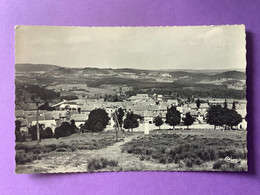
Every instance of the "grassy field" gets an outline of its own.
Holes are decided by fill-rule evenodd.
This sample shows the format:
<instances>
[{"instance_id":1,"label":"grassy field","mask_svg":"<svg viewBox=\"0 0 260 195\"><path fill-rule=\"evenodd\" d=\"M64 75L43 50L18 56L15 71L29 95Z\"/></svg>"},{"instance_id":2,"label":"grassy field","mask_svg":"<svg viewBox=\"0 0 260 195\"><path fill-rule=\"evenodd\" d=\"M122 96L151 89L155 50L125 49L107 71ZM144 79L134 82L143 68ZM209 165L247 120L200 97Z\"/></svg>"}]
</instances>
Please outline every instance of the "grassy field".
<instances>
[{"instance_id":1,"label":"grassy field","mask_svg":"<svg viewBox=\"0 0 260 195\"><path fill-rule=\"evenodd\" d=\"M168 134L155 130L153 135L139 137L127 143L123 146L122 151L139 156L140 160L145 161L150 161L155 163L168 164L174 164L178 165L178 168L186 170L203 170L203 166L212 164L211 169L229 171L244 171L248 169L244 162L247 158L246 140L246 136L245 132L229 131L223 132L211 130L206 130L202 131L198 130L193 132L189 131L173 132L169 134L170 131L166 131ZM229 163L222 160L229 156L232 159L242 159L237 163Z\"/></svg>"},{"instance_id":2,"label":"grassy field","mask_svg":"<svg viewBox=\"0 0 260 195\"><path fill-rule=\"evenodd\" d=\"M44 139L39 145L34 141L19 143L16 144L16 173L48 173L71 172L88 172L111 171L154 171L158 170L165 171L173 170L184 171L188 170L231 171L243 171L247 170L247 162L246 157L247 153L246 144L246 131L227 131L223 132L219 130L195 130L191 131L155 130L148 135L144 135L143 132L128 133L121 134L118 142L115 141L115 132L90 133L76 134L58 139ZM233 159L242 159L237 163L229 163L223 160L227 156Z\"/></svg>"}]
</instances>

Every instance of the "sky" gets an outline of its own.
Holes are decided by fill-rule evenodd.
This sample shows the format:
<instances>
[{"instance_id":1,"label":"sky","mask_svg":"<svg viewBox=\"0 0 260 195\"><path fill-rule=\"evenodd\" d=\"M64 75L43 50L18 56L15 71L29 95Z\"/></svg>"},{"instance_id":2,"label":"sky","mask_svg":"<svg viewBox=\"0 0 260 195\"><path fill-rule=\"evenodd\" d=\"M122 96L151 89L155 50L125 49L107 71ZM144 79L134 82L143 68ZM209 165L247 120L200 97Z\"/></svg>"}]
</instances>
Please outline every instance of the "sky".
<instances>
[{"instance_id":1,"label":"sky","mask_svg":"<svg viewBox=\"0 0 260 195\"><path fill-rule=\"evenodd\" d=\"M126 68L149 69L246 69L245 28L243 25L226 25L224 26L206 26L172 27L82 27L28 26L17 26L15 30L15 49L16 63L47 64L57 65L67 67L86 67L109 68Z\"/></svg>"}]
</instances>

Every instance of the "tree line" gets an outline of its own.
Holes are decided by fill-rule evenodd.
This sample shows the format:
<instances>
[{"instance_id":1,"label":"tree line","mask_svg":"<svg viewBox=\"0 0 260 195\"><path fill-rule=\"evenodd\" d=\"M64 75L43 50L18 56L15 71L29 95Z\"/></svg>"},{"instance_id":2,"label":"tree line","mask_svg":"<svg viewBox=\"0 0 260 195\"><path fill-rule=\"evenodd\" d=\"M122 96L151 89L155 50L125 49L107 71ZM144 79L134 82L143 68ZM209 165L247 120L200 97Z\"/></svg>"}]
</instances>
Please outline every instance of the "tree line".
<instances>
[{"instance_id":1,"label":"tree line","mask_svg":"<svg viewBox=\"0 0 260 195\"><path fill-rule=\"evenodd\" d=\"M43 124L39 124L40 134L40 138L42 139L54 137L56 138L69 136L75 133L92 132L100 132L104 130L109 123L110 119L107 112L103 109L99 108L91 111L87 119L84 124L79 127L77 127L73 119L69 122L62 122L59 126L55 128L54 133L50 127L45 128ZM235 109L235 104L233 103L232 109L227 109L227 103L225 102L224 106L218 105L212 105L208 110L206 116L206 122L211 125L224 127L222 128L227 129L231 129L235 126L242 122L242 117ZM127 112L125 117L125 111L121 108L119 108L112 117L112 120L119 122L115 122L115 127L123 128L133 132L133 129L139 127L139 122L143 120L143 117L132 112ZM182 118L180 113L175 106L171 106L173 107L167 108L166 118L165 123L171 126L175 130L175 126L179 125L182 119L184 125L187 126L187 130L195 121L195 117L194 119L188 111L185 115L186 116ZM24 141L25 139L20 131L21 125L21 121L16 120L15 125L16 126L15 133L16 137L16 141ZM29 127L28 131L31 136L31 140L37 140L37 130L36 125L33 126ZM160 128L160 127L164 122L161 115L159 115L153 119L153 123ZM114 119L116 114L117 119L118 120ZM197 103L198 108L200 103Z\"/></svg>"}]
</instances>

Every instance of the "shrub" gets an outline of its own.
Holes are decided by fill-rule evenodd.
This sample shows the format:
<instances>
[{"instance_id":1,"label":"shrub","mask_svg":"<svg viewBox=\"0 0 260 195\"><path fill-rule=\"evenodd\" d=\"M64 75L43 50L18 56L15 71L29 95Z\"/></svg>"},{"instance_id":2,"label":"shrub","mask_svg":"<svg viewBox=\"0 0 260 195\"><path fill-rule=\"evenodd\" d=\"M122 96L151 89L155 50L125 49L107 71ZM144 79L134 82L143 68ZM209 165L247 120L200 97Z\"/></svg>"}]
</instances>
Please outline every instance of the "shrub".
<instances>
[{"instance_id":1,"label":"shrub","mask_svg":"<svg viewBox=\"0 0 260 195\"><path fill-rule=\"evenodd\" d=\"M50 138L52 138L53 137L53 133L51 128L49 127L48 127L42 132L41 137L41 139Z\"/></svg>"},{"instance_id":2,"label":"shrub","mask_svg":"<svg viewBox=\"0 0 260 195\"><path fill-rule=\"evenodd\" d=\"M37 125L34 125L28 128L28 132L30 133L32 141L33 140L37 140ZM41 135L43 131L43 124L39 124L39 128L40 134Z\"/></svg>"},{"instance_id":3,"label":"shrub","mask_svg":"<svg viewBox=\"0 0 260 195\"><path fill-rule=\"evenodd\" d=\"M40 159L40 156L37 154L30 153L26 153L22 150L17 150L16 152L15 161L16 159L16 164L25 164L29 162L32 162L34 160Z\"/></svg>"},{"instance_id":4,"label":"shrub","mask_svg":"<svg viewBox=\"0 0 260 195\"><path fill-rule=\"evenodd\" d=\"M167 159L167 163L173 163L174 159L170 157Z\"/></svg>"},{"instance_id":5,"label":"shrub","mask_svg":"<svg viewBox=\"0 0 260 195\"><path fill-rule=\"evenodd\" d=\"M140 158L141 161L144 161L145 160L145 156L143 155L141 155Z\"/></svg>"},{"instance_id":6,"label":"shrub","mask_svg":"<svg viewBox=\"0 0 260 195\"><path fill-rule=\"evenodd\" d=\"M220 160L219 160L213 164L213 169L218 169L224 171L246 171L247 169L248 168L240 165L242 164L238 163L230 163L222 159Z\"/></svg>"},{"instance_id":7,"label":"shrub","mask_svg":"<svg viewBox=\"0 0 260 195\"><path fill-rule=\"evenodd\" d=\"M107 164L108 162L108 166L110 166L114 167L118 165L118 161L114 160L108 160Z\"/></svg>"},{"instance_id":8,"label":"shrub","mask_svg":"<svg viewBox=\"0 0 260 195\"><path fill-rule=\"evenodd\" d=\"M230 164L229 163L222 159L220 160L219 160L213 164L213 169L221 169L221 167L224 167L228 165L226 164Z\"/></svg>"},{"instance_id":9,"label":"shrub","mask_svg":"<svg viewBox=\"0 0 260 195\"><path fill-rule=\"evenodd\" d=\"M57 140L59 137L65 137L71 135L70 130L70 124L68 122L64 122L58 127L56 127L54 136Z\"/></svg>"},{"instance_id":10,"label":"shrub","mask_svg":"<svg viewBox=\"0 0 260 195\"><path fill-rule=\"evenodd\" d=\"M195 165L201 165L203 162L199 157L195 159L194 162Z\"/></svg>"},{"instance_id":11,"label":"shrub","mask_svg":"<svg viewBox=\"0 0 260 195\"><path fill-rule=\"evenodd\" d=\"M150 160L152 158L149 156L145 156L145 160Z\"/></svg>"},{"instance_id":12,"label":"shrub","mask_svg":"<svg viewBox=\"0 0 260 195\"><path fill-rule=\"evenodd\" d=\"M26 140L26 136L21 132L19 131L15 131L15 141L18 142L24 142Z\"/></svg>"},{"instance_id":13,"label":"shrub","mask_svg":"<svg viewBox=\"0 0 260 195\"><path fill-rule=\"evenodd\" d=\"M162 157L162 153L161 153L157 150L153 152L151 156L152 156L153 159L161 159Z\"/></svg>"},{"instance_id":14,"label":"shrub","mask_svg":"<svg viewBox=\"0 0 260 195\"><path fill-rule=\"evenodd\" d=\"M113 167L118 165L118 161L114 160L106 160L108 159L101 157L103 158L97 158L91 159L88 161L88 165L87 167L89 171L92 171L102 169L108 167L106 166L111 166Z\"/></svg>"},{"instance_id":15,"label":"shrub","mask_svg":"<svg viewBox=\"0 0 260 195\"><path fill-rule=\"evenodd\" d=\"M152 149L146 149L146 155L151 155L152 153Z\"/></svg>"},{"instance_id":16,"label":"shrub","mask_svg":"<svg viewBox=\"0 0 260 195\"><path fill-rule=\"evenodd\" d=\"M242 151L238 151L234 149L224 149L226 150L221 150L218 152L218 156L221 158L223 158L227 157L227 156L232 158L235 159L239 158L243 159L247 158L246 157L244 150L242 153Z\"/></svg>"},{"instance_id":17,"label":"shrub","mask_svg":"<svg viewBox=\"0 0 260 195\"><path fill-rule=\"evenodd\" d=\"M193 161L191 159L187 158L184 160L185 165L188 167L192 167L193 165Z\"/></svg>"},{"instance_id":18,"label":"shrub","mask_svg":"<svg viewBox=\"0 0 260 195\"><path fill-rule=\"evenodd\" d=\"M162 156L159 160L159 163L166 164L167 161L165 157Z\"/></svg>"}]
</instances>

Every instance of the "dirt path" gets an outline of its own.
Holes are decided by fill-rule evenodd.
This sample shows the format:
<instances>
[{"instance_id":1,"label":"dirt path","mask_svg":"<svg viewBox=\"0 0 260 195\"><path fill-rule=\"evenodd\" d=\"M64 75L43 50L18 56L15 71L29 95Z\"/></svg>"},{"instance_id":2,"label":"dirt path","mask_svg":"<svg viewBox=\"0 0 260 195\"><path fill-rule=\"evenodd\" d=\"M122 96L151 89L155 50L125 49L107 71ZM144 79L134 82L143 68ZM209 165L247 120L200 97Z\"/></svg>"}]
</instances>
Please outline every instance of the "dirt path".
<instances>
[{"instance_id":1,"label":"dirt path","mask_svg":"<svg viewBox=\"0 0 260 195\"><path fill-rule=\"evenodd\" d=\"M122 171L145 170L168 170L172 168L176 169L176 165L173 164L169 165L160 164L148 161L141 161L139 157L135 155L121 152L121 148L125 143L129 142L133 139L138 137L138 135L134 135L125 138L124 141L118 142L113 145L103 149L97 150L77 150L74 152L52 152L42 156L41 160L36 160L32 162L25 165L18 165L16 171L18 173L26 172L27 173L51 173L74 172L87 172L88 160L92 158L99 158L103 157L112 160L118 160L118 166L114 167L108 167L104 169L96 171Z\"/></svg>"},{"instance_id":2,"label":"dirt path","mask_svg":"<svg viewBox=\"0 0 260 195\"><path fill-rule=\"evenodd\" d=\"M42 156L41 160L36 160L32 162L25 165L18 165L16 171L17 173L21 172L40 173L38 172L45 173L51 173L72 172L82 172L87 171L87 165L89 159L94 158L104 157L108 159L113 159L119 161L119 165L123 163L124 159L129 158L127 159L132 160L133 156L132 158L130 154L121 153L121 146L126 143L137 137L139 135L133 135L124 139L124 141L118 142L113 145L103 149L97 150L77 150L74 152L52 152Z\"/></svg>"}]
</instances>

